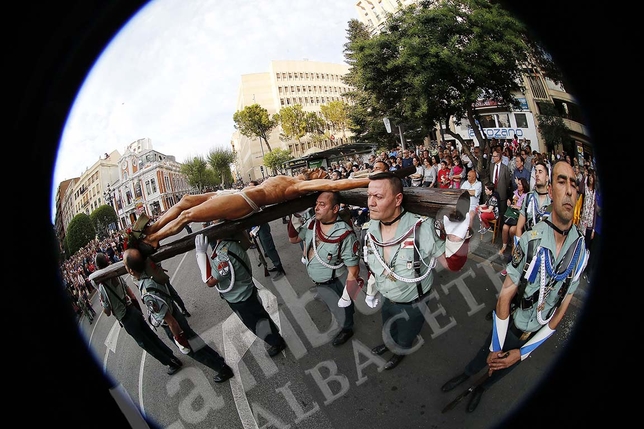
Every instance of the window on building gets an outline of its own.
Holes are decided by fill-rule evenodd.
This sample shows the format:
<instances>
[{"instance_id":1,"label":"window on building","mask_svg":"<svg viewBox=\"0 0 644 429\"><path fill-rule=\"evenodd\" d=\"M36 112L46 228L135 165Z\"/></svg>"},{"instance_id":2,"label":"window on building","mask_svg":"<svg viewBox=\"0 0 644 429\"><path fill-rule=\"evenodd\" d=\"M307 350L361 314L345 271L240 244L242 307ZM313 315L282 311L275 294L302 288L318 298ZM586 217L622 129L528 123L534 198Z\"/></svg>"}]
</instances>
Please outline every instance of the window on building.
<instances>
[{"instance_id":1,"label":"window on building","mask_svg":"<svg viewBox=\"0 0 644 429\"><path fill-rule=\"evenodd\" d=\"M276 80L281 80L281 75L280 73L276 73Z\"/></svg>"},{"instance_id":2,"label":"window on building","mask_svg":"<svg viewBox=\"0 0 644 429\"><path fill-rule=\"evenodd\" d=\"M152 177L151 182L152 193L157 193L157 189L156 180L157 179L153 178Z\"/></svg>"},{"instance_id":3,"label":"window on building","mask_svg":"<svg viewBox=\"0 0 644 429\"><path fill-rule=\"evenodd\" d=\"M141 185L140 181L136 180L134 184L134 192L135 198L141 198L142 196L142 192Z\"/></svg>"},{"instance_id":4,"label":"window on building","mask_svg":"<svg viewBox=\"0 0 644 429\"><path fill-rule=\"evenodd\" d=\"M479 120L481 127L486 128L495 128L496 126L495 115L489 114L487 115L481 115L480 119Z\"/></svg>"},{"instance_id":5,"label":"window on building","mask_svg":"<svg viewBox=\"0 0 644 429\"><path fill-rule=\"evenodd\" d=\"M502 113L497 115L497 116L499 127L504 128L510 128L510 125L509 114L505 113Z\"/></svg>"},{"instance_id":6,"label":"window on building","mask_svg":"<svg viewBox=\"0 0 644 429\"><path fill-rule=\"evenodd\" d=\"M528 128L528 124L526 114L524 113L514 113L514 115L516 123L516 127L519 128Z\"/></svg>"}]
</instances>

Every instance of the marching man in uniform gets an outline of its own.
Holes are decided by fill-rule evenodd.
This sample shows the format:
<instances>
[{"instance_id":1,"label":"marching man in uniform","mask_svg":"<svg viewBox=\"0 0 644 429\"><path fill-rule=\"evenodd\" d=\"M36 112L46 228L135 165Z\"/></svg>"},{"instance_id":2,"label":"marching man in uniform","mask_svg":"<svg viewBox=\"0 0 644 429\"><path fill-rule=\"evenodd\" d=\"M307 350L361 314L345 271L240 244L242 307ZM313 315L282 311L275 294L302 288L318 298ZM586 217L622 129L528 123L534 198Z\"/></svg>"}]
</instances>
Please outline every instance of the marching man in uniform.
<instances>
[{"instance_id":1,"label":"marching man in uniform","mask_svg":"<svg viewBox=\"0 0 644 429\"><path fill-rule=\"evenodd\" d=\"M127 248L124 253L123 261L126 269L133 278L141 294L141 298L148 310L150 323L154 326L162 326L169 338L176 343L181 352L216 371L213 381L220 384L234 376L232 369L220 354L206 343L190 326L174 301L166 285L156 282L153 277L146 273L146 259L137 248Z\"/></svg>"},{"instance_id":2,"label":"marching man in uniform","mask_svg":"<svg viewBox=\"0 0 644 429\"><path fill-rule=\"evenodd\" d=\"M316 201L314 217L307 220L298 233L290 219L288 226L289 242L294 243L304 242L304 259L308 274L318 288L324 288L333 294L320 293L322 297L342 328L332 342L334 346L342 345L353 335L353 331L355 306L351 300L345 301L342 308L338 304L338 299L342 296L344 286L339 278L347 271L346 284L351 290L358 289L363 280L359 278L359 244L353 228L339 216L340 206L338 192L321 192Z\"/></svg>"},{"instance_id":3,"label":"marching man in uniform","mask_svg":"<svg viewBox=\"0 0 644 429\"><path fill-rule=\"evenodd\" d=\"M579 283L579 279L586 265L589 255L585 248L584 237L573 223L573 213L578 194L576 179L572 166L564 161L559 161L554 165L549 193L552 202L550 215L521 235L518 245L514 248L511 262L506 266L507 274L494 311L492 330L478 352L465 368L464 372L447 381L442 387L442 392L448 392L487 366L486 375L473 391L466 412L471 412L476 409L484 392L515 368L552 335L564 316Z\"/></svg>"},{"instance_id":4,"label":"marching man in uniform","mask_svg":"<svg viewBox=\"0 0 644 429\"><path fill-rule=\"evenodd\" d=\"M423 309L433 281L433 270L437 261L452 271L459 271L467 260L471 230L469 226L469 213L464 215L454 212L440 221L406 211L402 206L403 198L403 188L401 180L389 172L373 174L368 187L368 205L371 218L364 251L365 261L370 273L367 284L366 303L373 309L379 304L378 292L385 298L381 308L384 343L373 348L372 353L379 356L390 350L393 354L384 366L385 370L393 369L409 354L413 353L421 344L411 347L424 325ZM355 297L352 291L348 290L349 295Z\"/></svg>"},{"instance_id":5,"label":"marching man in uniform","mask_svg":"<svg viewBox=\"0 0 644 429\"><path fill-rule=\"evenodd\" d=\"M267 352L272 357L280 353L286 346L285 341L281 335L278 328L263 305L253 280L250 259L246 251L238 241L223 239L217 240L212 252L208 255L208 238L201 233L195 236L195 248L197 261L202 275L202 281L209 287L215 287L221 296L249 330L264 341L267 345Z\"/></svg>"}]
</instances>

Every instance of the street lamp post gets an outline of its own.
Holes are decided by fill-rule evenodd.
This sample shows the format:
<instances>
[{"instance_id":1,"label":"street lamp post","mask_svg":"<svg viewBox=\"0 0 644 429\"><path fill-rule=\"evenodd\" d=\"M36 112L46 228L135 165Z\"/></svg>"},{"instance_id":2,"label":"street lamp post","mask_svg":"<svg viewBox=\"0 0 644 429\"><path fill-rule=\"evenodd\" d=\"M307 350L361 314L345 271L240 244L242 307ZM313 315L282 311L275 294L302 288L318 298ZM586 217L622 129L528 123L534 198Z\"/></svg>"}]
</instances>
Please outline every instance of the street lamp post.
<instances>
[{"instance_id":1,"label":"street lamp post","mask_svg":"<svg viewBox=\"0 0 644 429\"><path fill-rule=\"evenodd\" d=\"M262 155L262 163L263 163L264 153L261 137L257 137L259 142ZM261 164L260 169L262 175L262 179L264 179L265 178L263 165L262 166Z\"/></svg>"},{"instance_id":2,"label":"street lamp post","mask_svg":"<svg viewBox=\"0 0 644 429\"><path fill-rule=\"evenodd\" d=\"M111 185L108 182L107 188L103 193L105 201L111 206L117 216L117 222L116 226L118 229L118 214L116 214L116 209L114 203L114 199L112 193Z\"/></svg>"},{"instance_id":3,"label":"street lamp post","mask_svg":"<svg viewBox=\"0 0 644 429\"><path fill-rule=\"evenodd\" d=\"M403 132L402 128L404 125L398 123L398 119L394 118L388 118L384 117L383 120L385 126L388 133L392 133L391 122L395 121L398 129L402 150L404 151L406 146L405 144L405 140L403 136Z\"/></svg>"}]
</instances>

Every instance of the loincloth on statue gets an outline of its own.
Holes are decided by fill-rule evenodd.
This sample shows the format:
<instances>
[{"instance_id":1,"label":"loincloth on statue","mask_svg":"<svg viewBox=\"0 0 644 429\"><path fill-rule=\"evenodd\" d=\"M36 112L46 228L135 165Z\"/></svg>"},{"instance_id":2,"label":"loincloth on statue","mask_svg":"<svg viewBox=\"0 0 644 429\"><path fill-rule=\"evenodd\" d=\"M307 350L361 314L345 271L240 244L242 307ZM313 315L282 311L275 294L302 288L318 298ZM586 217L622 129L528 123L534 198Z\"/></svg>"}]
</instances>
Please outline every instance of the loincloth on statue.
<instances>
[{"instance_id":1,"label":"loincloth on statue","mask_svg":"<svg viewBox=\"0 0 644 429\"><path fill-rule=\"evenodd\" d=\"M252 215L260 211L261 209L251 198L247 196L244 190L240 190L238 193L247 203L251 208L252 210L251 212L241 217L234 219L236 220L243 219Z\"/></svg>"}]
</instances>

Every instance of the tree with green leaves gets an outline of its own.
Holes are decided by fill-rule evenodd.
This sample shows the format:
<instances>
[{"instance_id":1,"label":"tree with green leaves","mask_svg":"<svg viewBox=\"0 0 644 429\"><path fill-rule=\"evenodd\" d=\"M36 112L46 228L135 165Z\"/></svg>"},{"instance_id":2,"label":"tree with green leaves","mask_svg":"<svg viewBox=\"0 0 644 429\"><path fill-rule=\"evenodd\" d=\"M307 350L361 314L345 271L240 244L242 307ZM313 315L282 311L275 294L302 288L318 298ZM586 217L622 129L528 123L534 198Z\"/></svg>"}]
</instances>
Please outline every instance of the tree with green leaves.
<instances>
[{"instance_id":1,"label":"tree with green leaves","mask_svg":"<svg viewBox=\"0 0 644 429\"><path fill-rule=\"evenodd\" d=\"M327 125L324 119L316 112L311 111L306 113L305 121L306 125L306 130L310 137L315 141L317 137L329 138L330 136L327 131Z\"/></svg>"},{"instance_id":2,"label":"tree with green leaves","mask_svg":"<svg viewBox=\"0 0 644 429\"><path fill-rule=\"evenodd\" d=\"M75 254L80 249L86 246L91 241L96 238L96 232L94 224L88 215L84 213L80 213L73 217L68 226L66 234L67 247L71 255Z\"/></svg>"},{"instance_id":3,"label":"tree with green leaves","mask_svg":"<svg viewBox=\"0 0 644 429\"><path fill-rule=\"evenodd\" d=\"M230 166L235 160L235 155L230 149L216 148L209 152L208 158L208 162L216 176L220 178L220 183L226 187L233 183L233 179Z\"/></svg>"},{"instance_id":4,"label":"tree with green leaves","mask_svg":"<svg viewBox=\"0 0 644 429\"><path fill-rule=\"evenodd\" d=\"M113 228L115 228L118 220L117 216L112 206L108 205L101 205L94 210L90 215L90 220L91 220L97 235L99 239L103 239L109 236L109 229L111 224Z\"/></svg>"},{"instance_id":5,"label":"tree with green leaves","mask_svg":"<svg viewBox=\"0 0 644 429\"><path fill-rule=\"evenodd\" d=\"M190 186L197 188L202 193L206 188L210 188L215 186L219 183L214 171L210 168L208 168L208 162L201 156L193 156L193 157L183 162L181 166L181 172L186 178Z\"/></svg>"},{"instance_id":6,"label":"tree with green leaves","mask_svg":"<svg viewBox=\"0 0 644 429\"><path fill-rule=\"evenodd\" d=\"M263 162L265 166L271 168L274 172L278 171L282 171L283 165L293 158L293 156L289 150L285 149L280 149L278 148L269 153L264 156Z\"/></svg>"},{"instance_id":7,"label":"tree with green leaves","mask_svg":"<svg viewBox=\"0 0 644 429\"><path fill-rule=\"evenodd\" d=\"M467 118L483 151L489 143L479 127L475 104L480 99L490 100L510 109L519 107L517 96L524 92L523 75L537 69L547 73L554 82L561 81L561 75L551 59L536 42L531 40L525 25L499 6L486 0L447 0L439 2L422 0L418 3L402 8L398 13L389 15L381 32L371 38L357 37L349 41L346 52L351 52L352 67L356 69L351 75L352 85L371 95L370 103L362 108L378 116L393 118L405 124L408 130L420 130L426 136L436 125L463 144L464 151L469 154L469 149L460 135L451 131L448 125L451 119L458 123ZM477 166L479 173L486 167L480 162Z\"/></svg>"},{"instance_id":8,"label":"tree with green leaves","mask_svg":"<svg viewBox=\"0 0 644 429\"><path fill-rule=\"evenodd\" d=\"M346 132L349 122L348 111L349 109L347 103L341 100L334 100L325 105L320 106L321 115L331 126L334 131L342 131L342 138L346 138Z\"/></svg>"},{"instance_id":9,"label":"tree with green leaves","mask_svg":"<svg viewBox=\"0 0 644 429\"><path fill-rule=\"evenodd\" d=\"M383 146L390 147L396 143L396 139L386 131L383 120L387 113L378 107L378 102L373 93L366 91L362 82L361 70L358 66L359 53L356 51L362 42L370 41L371 35L367 27L355 18L348 22L347 37L348 41L344 46L344 52L345 62L350 65L350 69L342 80L353 89L344 94L351 102L351 108L347 111L348 120L348 129L353 132L357 141L363 141L376 142Z\"/></svg>"},{"instance_id":10,"label":"tree with green leaves","mask_svg":"<svg viewBox=\"0 0 644 429\"><path fill-rule=\"evenodd\" d=\"M307 132L306 127L306 116L307 114L303 109L302 105L298 104L295 105L282 107L277 114L273 115L273 119L280 124L282 131L280 137L283 141L295 140L299 143L301 143L301 138L305 136Z\"/></svg>"},{"instance_id":11,"label":"tree with green leaves","mask_svg":"<svg viewBox=\"0 0 644 429\"><path fill-rule=\"evenodd\" d=\"M538 126L538 130L544 140L548 152L553 152L559 145L564 146L569 139L570 131L566 125L560 113L552 103L541 103L540 106L541 113L537 116Z\"/></svg>"},{"instance_id":12,"label":"tree with green leaves","mask_svg":"<svg viewBox=\"0 0 644 429\"><path fill-rule=\"evenodd\" d=\"M272 150L268 141L268 138L272 130L277 126L278 122L269 116L268 110L256 103L246 107L242 110L234 113L233 118L235 123L235 127L243 136L250 138L258 138L261 146L263 140L269 152L273 151Z\"/></svg>"}]
</instances>

